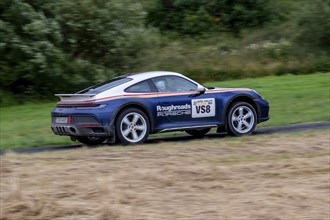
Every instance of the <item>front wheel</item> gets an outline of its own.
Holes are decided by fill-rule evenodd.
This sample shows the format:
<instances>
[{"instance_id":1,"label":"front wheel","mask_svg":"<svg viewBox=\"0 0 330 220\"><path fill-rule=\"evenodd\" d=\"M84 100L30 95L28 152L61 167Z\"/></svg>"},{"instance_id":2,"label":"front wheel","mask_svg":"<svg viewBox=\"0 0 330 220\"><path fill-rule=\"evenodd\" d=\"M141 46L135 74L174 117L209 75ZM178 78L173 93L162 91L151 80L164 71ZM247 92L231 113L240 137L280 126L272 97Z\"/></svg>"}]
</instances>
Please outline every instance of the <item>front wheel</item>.
<instances>
[{"instance_id":1,"label":"front wheel","mask_svg":"<svg viewBox=\"0 0 330 220\"><path fill-rule=\"evenodd\" d=\"M78 140L81 144L82 143L86 145L98 145L103 143L106 139L105 137L89 136L78 136L80 137L75 137L77 141Z\"/></svg>"},{"instance_id":2,"label":"front wheel","mask_svg":"<svg viewBox=\"0 0 330 220\"><path fill-rule=\"evenodd\" d=\"M227 130L229 135L237 136L241 136L250 134L254 131L256 124L256 112L254 108L249 104L245 102L237 102L239 103L235 103L230 107L227 119L228 130Z\"/></svg>"},{"instance_id":3,"label":"front wheel","mask_svg":"<svg viewBox=\"0 0 330 220\"><path fill-rule=\"evenodd\" d=\"M143 143L147 138L149 134L150 129L149 120L145 113L142 111L138 109L134 108L129 108L124 110L124 111L120 113L116 121L116 132L117 136L122 143L127 144L132 144Z\"/></svg>"}]
</instances>

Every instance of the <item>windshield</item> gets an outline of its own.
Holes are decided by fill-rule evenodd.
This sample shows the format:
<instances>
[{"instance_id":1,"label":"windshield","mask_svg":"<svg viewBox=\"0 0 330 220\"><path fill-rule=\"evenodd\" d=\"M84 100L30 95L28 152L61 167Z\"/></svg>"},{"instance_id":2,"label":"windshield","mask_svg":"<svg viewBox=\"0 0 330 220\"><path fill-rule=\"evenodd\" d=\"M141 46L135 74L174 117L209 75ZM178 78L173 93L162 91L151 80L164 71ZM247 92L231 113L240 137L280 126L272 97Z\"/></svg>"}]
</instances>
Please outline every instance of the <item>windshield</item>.
<instances>
[{"instance_id":1,"label":"windshield","mask_svg":"<svg viewBox=\"0 0 330 220\"><path fill-rule=\"evenodd\" d=\"M121 77L117 77L97 85L90 87L79 92L76 94L97 94L105 91L118 86L127 82L131 81L132 79L133 78Z\"/></svg>"}]
</instances>

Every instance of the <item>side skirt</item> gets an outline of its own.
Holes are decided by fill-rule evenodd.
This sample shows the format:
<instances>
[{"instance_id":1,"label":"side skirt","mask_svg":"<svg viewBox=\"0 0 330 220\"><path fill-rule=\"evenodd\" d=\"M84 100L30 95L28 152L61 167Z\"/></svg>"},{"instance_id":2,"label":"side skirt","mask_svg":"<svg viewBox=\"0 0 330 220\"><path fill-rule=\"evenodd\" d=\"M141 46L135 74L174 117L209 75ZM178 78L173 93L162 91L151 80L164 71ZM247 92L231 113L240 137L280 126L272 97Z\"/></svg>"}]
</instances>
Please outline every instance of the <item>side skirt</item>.
<instances>
[{"instance_id":1,"label":"side skirt","mask_svg":"<svg viewBox=\"0 0 330 220\"><path fill-rule=\"evenodd\" d=\"M159 133L163 132L178 131L187 130L191 130L203 128L211 128L220 126L215 124L213 125L198 126L194 126L180 127L170 128L164 129L159 131Z\"/></svg>"}]
</instances>

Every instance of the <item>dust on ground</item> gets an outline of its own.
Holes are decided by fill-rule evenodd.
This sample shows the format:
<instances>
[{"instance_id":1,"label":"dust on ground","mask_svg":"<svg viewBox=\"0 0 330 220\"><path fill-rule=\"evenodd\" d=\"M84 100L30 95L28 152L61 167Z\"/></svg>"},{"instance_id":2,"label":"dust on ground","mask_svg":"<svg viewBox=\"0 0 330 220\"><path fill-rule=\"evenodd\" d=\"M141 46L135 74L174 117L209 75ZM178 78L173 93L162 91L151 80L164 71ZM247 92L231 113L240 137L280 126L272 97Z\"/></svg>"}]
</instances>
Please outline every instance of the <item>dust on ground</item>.
<instances>
[{"instance_id":1,"label":"dust on ground","mask_svg":"<svg viewBox=\"0 0 330 220\"><path fill-rule=\"evenodd\" d=\"M251 136L240 138L203 139L185 142L167 142L155 144L132 146L88 148L77 150L21 155L12 154L1 157L1 172L0 219L33 219L80 220L84 219L153 220L173 219L188 220L237 220L242 219L293 220L309 219L328 220L330 216L329 167L329 130L316 133L305 133L282 135Z\"/></svg>"}]
</instances>

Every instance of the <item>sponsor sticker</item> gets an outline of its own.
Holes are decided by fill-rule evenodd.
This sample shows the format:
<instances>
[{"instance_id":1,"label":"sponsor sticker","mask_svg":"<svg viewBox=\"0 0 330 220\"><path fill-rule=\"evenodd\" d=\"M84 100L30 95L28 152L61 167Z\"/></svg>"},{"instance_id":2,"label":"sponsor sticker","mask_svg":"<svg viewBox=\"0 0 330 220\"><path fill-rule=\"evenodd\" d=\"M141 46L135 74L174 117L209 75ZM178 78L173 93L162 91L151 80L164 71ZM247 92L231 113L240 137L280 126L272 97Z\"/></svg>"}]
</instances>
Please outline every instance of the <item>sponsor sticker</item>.
<instances>
[{"instance_id":1,"label":"sponsor sticker","mask_svg":"<svg viewBox=\"0 0 330 220\"><path fill-rule=\"evenodd\" d=\"M173 116L190 115L191 113L191 106L190 104L186 104L184 105L174 105L162 106L158 105L156 106L157 112L157 117L169 116Z\"/></svg>"},{"instance_id":2,"label":"sponsor sticker","mask_svg":"<svg viewBox=\"0 0 330 220\"><path fill-rule=\"evenodd\" d=\"M192 109L192 118L212 117L216 116L215 115L215 99L213 98L209 98L207 99L194 99L191 101Z\"/></svg>"}]
</instances>

